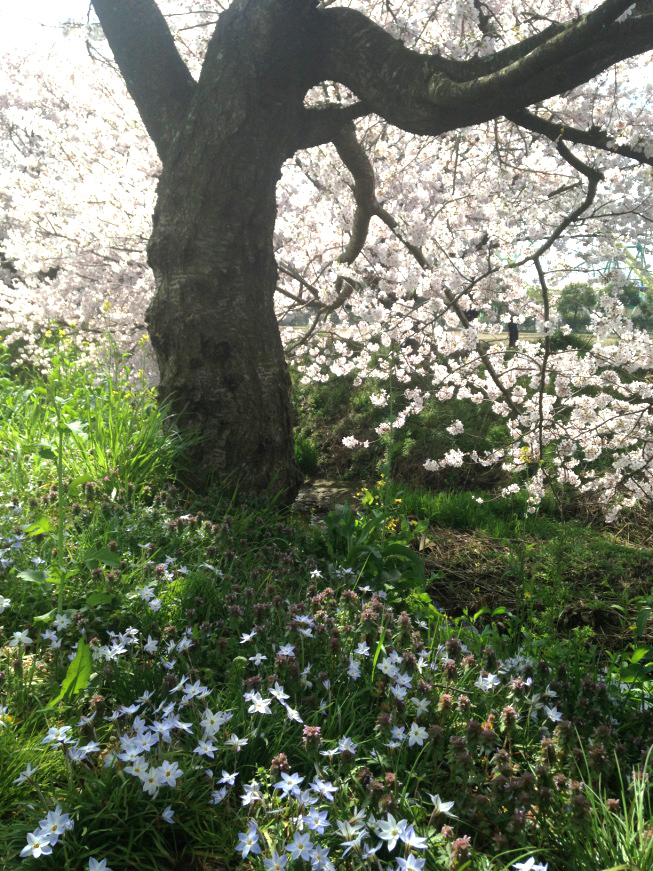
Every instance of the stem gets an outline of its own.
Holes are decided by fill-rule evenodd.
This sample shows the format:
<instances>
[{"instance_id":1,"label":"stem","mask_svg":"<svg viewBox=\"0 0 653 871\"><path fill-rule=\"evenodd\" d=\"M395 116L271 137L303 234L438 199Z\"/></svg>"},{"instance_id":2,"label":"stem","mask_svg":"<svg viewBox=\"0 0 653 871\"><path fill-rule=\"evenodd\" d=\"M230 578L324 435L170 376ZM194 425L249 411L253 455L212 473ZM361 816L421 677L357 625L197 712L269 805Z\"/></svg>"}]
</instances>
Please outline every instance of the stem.
<instances>
[{"instance_id":1,"label":"stem","mask_svg":"<svg viewBox=\"0 0 653 871\"><path fill-rule=\"evenodd\" d=\"M63 483L63 429L61 419L61 412L55 401L58 429L57 471L58 487L58 517L57 540L57 559L59 574L59 587L58 596L57 613L61 615L63 608L64 580L65 575L64 568L63 552L64 546L64 531L65 497Z\"/></svg>"}]
</instances>

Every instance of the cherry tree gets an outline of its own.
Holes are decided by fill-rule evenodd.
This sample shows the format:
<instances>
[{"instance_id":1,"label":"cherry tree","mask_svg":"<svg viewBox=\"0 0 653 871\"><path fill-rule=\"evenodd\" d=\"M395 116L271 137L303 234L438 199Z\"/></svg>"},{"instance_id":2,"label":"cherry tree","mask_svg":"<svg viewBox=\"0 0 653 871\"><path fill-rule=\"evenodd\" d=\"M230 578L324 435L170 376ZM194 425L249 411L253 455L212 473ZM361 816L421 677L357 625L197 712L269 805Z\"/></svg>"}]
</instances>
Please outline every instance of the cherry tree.
<instances>
[{"instance_id":1,"label":"cherry tree","mask_svg":"<svg viewBox=\"0 0 653 871\"><path fill-rule=\"evenodd\" d=\"M620 2L563 3L444 2L312 3L307 0L255 0L203 4L146 0L94 0L93 5L124 81L162 163L148 256L156 287L146 319L159 366L162 390L208 438L195 455L198 479L229 476L248 489L281 488L292 494L298 481L292 450L289 385L278 319L288 353L297 354L309 379L352 370L382 375L389 362L406 395L395 428L430 395L468 397L509 416L512 438L507 456L474 456L474 461L532 470L528 485L535 505L548 478L596 489L607 505L624 492L626 503L649 493L649 385L639 374L651 365L651 340L628 322L615 294L605 293L594 315L597 353L554 352L550 335L555 326L550 294L581 254L589 265L613 255L615 242L638 238L650 217L650 119L640 72L653 45L652 4ZM126 202L125 249L146 234L145 206L157 167L142 143L133 185L114 185L115 211ZM535 316L545 337L511 352L481 336L502 328L491 319L498 300L516 321ZM96 75L93 84L120 103L113 149L102 150L115 173L124 135L142 136L113 79ZM135 255L132 272L115 271L119 310L142 307L151 287ZM100 234L91 209L82 208L91 236L78 236L82 263L100 268L113 232ZM410 380L413 372L430 372L432 389L420 391ZM608 472L591 467L609 452L615 459ZM82 111L83 100L69 96L66 112ZM13 255L28 230L13 230ZM430 463L461 462L460 451ZM64 269L48 283L49 292L70 272ZM95 40L95 55L107 56L100 40ZM539 300L525 290L536 282Z\"/></svg>"}]
</instances>

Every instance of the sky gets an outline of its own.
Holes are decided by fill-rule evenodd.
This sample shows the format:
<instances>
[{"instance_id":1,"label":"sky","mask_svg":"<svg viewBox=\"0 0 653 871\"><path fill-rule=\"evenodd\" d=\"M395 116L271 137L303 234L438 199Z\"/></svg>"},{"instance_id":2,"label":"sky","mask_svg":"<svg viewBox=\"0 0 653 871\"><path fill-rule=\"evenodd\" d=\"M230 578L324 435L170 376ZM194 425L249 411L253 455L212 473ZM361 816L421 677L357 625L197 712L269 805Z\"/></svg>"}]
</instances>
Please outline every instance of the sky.
<instances>
[{"instance_id":1,"label":"sky","mask_svg":"<svg viewBox=\"0 0 653 871\"><path fill-rule=\"evenodd\" d=\"M53 31L57 23L71 19L85 22L90 0L24 0L20 3L15 0L0 0L0 42L5 45L10 43L48 39L54 35Z\"/></svg>"}]
</instances>

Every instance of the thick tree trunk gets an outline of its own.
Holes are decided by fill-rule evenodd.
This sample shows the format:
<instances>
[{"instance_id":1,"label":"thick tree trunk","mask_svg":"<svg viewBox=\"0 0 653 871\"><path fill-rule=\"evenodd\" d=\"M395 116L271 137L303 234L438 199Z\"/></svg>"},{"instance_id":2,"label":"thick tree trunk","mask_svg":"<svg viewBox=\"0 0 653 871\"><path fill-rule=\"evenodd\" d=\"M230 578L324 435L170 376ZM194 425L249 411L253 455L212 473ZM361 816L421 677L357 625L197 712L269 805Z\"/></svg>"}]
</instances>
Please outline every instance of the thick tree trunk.
<instances>
[{"instance_id":1,"label":"thick tree trunk","mask_svg":"<svg viewBox=\"0 0 653 871\"><path fill-rule=\"evenodd\" d=\"M163 168L148 255L156 280L156 293L146 317L160 369L162 397L171 396L184 426L197 428L204 440L191 451L192 482L199 486L216 479L246 491L283 491L288 499L294 498L301 479L294 457L289 379L273 303L277 274L272 244L276 210L276 184L300 120L307 79L302 70L301 17L286 0L252 4L244 0L223 13L210 45L186 124L177 134Z\"/></svg>"}]
</instances>

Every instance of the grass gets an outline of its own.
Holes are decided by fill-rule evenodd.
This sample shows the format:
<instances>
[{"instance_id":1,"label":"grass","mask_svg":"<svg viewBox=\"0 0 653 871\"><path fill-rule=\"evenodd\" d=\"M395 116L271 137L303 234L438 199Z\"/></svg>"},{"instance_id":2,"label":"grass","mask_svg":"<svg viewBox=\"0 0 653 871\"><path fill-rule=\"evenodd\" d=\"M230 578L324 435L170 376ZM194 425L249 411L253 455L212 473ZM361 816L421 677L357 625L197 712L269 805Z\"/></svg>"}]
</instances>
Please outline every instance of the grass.
<instances>
[{"instance_id":1,"label":"grass","mask_svg":"<svg viewBox=\"0 0 653 871\"><path fill-rule=\"evenodd\" d=\"M18 381L7 371L1 381L0 654L0 867L8 869L227 869L474 869L504 871L532 859L552 871L650 867L651 852L651 696L650 595L644 570L651 553L577 521L564 523L550 510L526 519L520 501L477 503L471 493L431 494L384 485L366 490L359 510L343 507L317 518L234 502L216 491L199 500L176 488L173 476L181 443L150 393L123 369L99 376L60 357L53 378ZM563 616L579 601L601 603L617 616L617 631Z\"/></svg>"}]
</instances>

